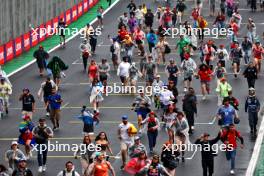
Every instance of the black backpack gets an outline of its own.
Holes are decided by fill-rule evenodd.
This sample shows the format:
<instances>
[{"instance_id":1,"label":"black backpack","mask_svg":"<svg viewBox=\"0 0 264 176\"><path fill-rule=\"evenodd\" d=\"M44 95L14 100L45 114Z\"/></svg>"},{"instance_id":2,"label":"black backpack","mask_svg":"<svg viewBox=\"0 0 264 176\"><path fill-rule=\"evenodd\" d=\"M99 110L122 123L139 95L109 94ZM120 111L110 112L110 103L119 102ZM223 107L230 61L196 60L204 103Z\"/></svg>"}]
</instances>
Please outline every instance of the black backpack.
<instances>
[{"instance_id":1,"label":"black backpack","mask_svg":"<svg viewBox=\"0 0 264 176\"><path fill-rule=\"evenodd\" d=\"M110 52L113 53L115 52L115 48L113 43L110 47Z\"/></svg>"},{"instance_id":2,"label":"black backpack","mask_svg":"<svg viewBox=\"0 0 264 176\"><path fill-rule=\"evenodd\" d=\"M44 96L46 97L50 95L51 95L52 91L52 83L47 81L44 86L43 88Z\"/></svg>"}]
</instances>

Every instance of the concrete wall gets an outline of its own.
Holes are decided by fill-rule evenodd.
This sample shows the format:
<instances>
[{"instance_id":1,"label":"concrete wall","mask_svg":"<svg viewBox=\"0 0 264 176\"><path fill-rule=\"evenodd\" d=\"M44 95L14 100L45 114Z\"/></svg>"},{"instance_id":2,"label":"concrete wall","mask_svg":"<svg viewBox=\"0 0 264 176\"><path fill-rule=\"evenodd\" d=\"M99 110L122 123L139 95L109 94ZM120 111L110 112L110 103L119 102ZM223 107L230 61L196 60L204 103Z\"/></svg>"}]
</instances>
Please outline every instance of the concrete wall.
<instances>
[{"instance_id":1,"label":"concrete wall","mask_svg":"<svg viewBox=\"0 0 264 176\"><path fill-rule=\"evenodd\" d=\"M29 24L32 24L33 26L37 26L57 16L61 13L67 9L80 2L82 0L1 0L0 3L0 45L1 45L7 42L11 39L14 39L19 36L29 31Z\"/></svg>"}]
</instances>

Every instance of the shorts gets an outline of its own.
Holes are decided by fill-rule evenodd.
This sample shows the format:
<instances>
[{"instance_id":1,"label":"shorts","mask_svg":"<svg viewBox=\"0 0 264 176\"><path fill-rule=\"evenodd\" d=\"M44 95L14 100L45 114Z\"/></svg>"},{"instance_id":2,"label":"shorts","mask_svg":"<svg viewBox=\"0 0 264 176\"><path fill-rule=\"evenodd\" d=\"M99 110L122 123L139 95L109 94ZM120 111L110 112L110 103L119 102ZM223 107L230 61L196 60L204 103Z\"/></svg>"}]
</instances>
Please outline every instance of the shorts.
<instances>
[{"instance_id":1,"label":"shorts","mask_svg":"<svg viewBox=\"0 0 264 176\"><path fill-rule=\"evenodd\" d=\"M232 63L233 64L231 65L236 64L239 66L240 64L240 60L234 59Z\"/></svg>"},{"instance_id":2,"label":"shorts","mask_svg":"<svg viewBox=\"0 0 264 176\"><path fill-rule=\"evenodd\" d=\"M187 76L189 77L184 77L184 81L188 81L186 80L191 81L192 81L192 76Z\"/></svg>"},{"instance_id":3,"label":"shorts","mask_svg":"<svg viewBox=\"0 0 264 176\"><path fill-rule=\"evenodd\" d=\"M23 115L28 115L32 121L33 113L32 111L24 111L23 109L22 114Z\"/></svg>"},{"instance_id":4,"label":"shorts","mask_svg":"<svg viewBox=\"0 0 264 176\"><path fill-rule=\"evenodd\" d=\"M100 20L102 20L103 19L101 15L99 15L96 17Z\"/></svg>"},{"instance_id":5,"label":"shorts","mask_svg":"<svg viewBox=\"0 0 264 176\"><path fill-rule=\"evenodd\" d=\"M101 82L107 81L107 77L108 79L107 75L100 75L99 77Z\"/></svg>"},{"instance_id":6,"label":"shorts","mask_svg":"<svg viewBox=\"0 0 264 176\"><path fill-rule=\"evenodd\" d=\"M147 109L139 108L137 111L137 116L140 116L138 115L142 116L143 121L147 116L148 112Z\"/></svg>"},{"instance_id":7,"label":"shorts","mask_svg":"<svg viewBox=\"0 0 264 176\"><path fill-rule=\"evenodd\" d=\"M128 79L124 76L120 76L120 79L122 83L125 83L127 80Z\"/></svg>"},{"instance_id":8,"label":"shorts","mask_svg":"<svg viewBox=\"0 0 264 176\"><path fill-rule=\"evenodd\" d=\"M154 80L154 75L146 74L146 82L151 82L151 84Z\"/></svg>"},{"instance_id":9,"label":"shorts","mask_svg":"<svg viewBox=\"0 0 264 176\"><path fill-rule=\"evenodd\" d=\"M131 145L131 144L124 142L120 142L120 146L121 150L128 150Z\"/></svg>"},{"instance_id":10,"label":"shorts","mask_svg":"<svg viewBox=\"0 0 264 176\"><path fill-rule=\"evenodd\" d=\"M59 73L57 74L53 74L53 78L54 80L57 79L61 79L61 74Z\"/></svg>"},{"instance_id":11,"label":"shorts","mask_svg":"<svg viewBox=\"0 0 264 176\"><path fill-rule=\"evenodd\" d=\"M206 81L205 80L201 81L201 84L205 84L207 88L208 87L210 86L210 81Z\"/></svg>"},{"instance_id":12,"label":"shorts","mask_svg":"<svg viewBox=\"0 0 264 176\"><path fill-rule=\"evenodd\" d=\"M7 96L0 98L3 100L0 102L4 104L1 105L8 107L9 105L9 97ZM2 102L2 101L3 101L4 102Z\"/></svg>"}]
</instances>

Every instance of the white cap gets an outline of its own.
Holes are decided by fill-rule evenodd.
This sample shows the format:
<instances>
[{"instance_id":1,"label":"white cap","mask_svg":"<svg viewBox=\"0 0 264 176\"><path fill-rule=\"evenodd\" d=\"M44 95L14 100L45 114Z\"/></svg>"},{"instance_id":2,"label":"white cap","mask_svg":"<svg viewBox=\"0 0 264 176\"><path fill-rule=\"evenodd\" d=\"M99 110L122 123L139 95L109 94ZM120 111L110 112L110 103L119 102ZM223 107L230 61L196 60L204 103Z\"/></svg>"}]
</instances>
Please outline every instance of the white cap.
<instances>
[{"instance_id":1,"label":"white cap","mask_svg":"<svg viewBox=\"0 0 264 176\"><path fill-rule=\"evenodd\" d=\"M16 145L18 145L17 141L12 141L11 146Z\"/></svg>"}]
</instances>

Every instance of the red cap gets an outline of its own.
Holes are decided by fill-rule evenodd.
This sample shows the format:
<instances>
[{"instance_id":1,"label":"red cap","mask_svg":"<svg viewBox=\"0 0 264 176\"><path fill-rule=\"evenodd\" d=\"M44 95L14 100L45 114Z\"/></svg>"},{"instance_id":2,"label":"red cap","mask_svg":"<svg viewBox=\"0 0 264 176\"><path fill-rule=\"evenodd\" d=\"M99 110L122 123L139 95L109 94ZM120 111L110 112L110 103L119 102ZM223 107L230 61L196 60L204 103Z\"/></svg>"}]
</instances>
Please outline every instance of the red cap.
<instances>
[{"instance_id":1,"label":"red cap","mask_svg":"<svg viewBox=\"0 0 264 176\"><path fill-rule=\"evenodd\" d=\"M155 115L155 113L156 112L152 111L151 110L150 115Z\"/></svg>"},{"instance_id":2,"label":"red cap","mask_svg":"<svg viewBox=\"0 0 264 176\"><path fill-rule=\"evenodd\" d=\"M23 119L26 120L30 119L30 116L26 115L25 116L24 114Z\"/></svg>"}]
</instances>

